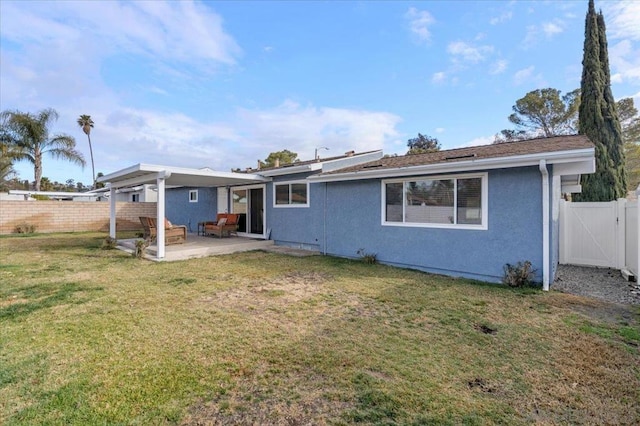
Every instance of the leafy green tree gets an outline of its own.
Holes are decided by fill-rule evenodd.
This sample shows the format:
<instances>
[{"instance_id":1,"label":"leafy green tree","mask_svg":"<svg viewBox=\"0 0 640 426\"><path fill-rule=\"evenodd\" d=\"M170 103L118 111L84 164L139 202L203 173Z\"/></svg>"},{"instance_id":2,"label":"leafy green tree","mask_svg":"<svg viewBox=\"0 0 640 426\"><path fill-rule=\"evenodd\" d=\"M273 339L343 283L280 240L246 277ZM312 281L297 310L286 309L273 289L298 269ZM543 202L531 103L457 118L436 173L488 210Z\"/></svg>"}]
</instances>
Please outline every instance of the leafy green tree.
<instances>
[{"instance_id":1,"label":"leafy green tree","mask_svg":"<svg viewBox=\"0 0 640 426\"><path fill-rule=\"evenodd\" d=\"M275 167L277 159L279 165L291 164L297 161L298 157L297 153L285 149L285 150L275 152L271 152L265 160L265 161L260 164L266 167Z\"/></svg>"},{"instance_id":2,"label":"leafy green tree","mask_svg":"<svg viewBox=\"0 0 640 426\"><path fill-rule=\"evenodd\" d=\"M606 33L602 13L596 14L593 0L590 0L585 21L585 38L583 56L583 70L581 82L581 97L579 109L579 132L586 135L595 144L596 170L595 174L586 174L582 176L582 193L574 196L574 201L609 201L626 196L626 178L624 168L624 155L621 128L610 87Z\"/></svg>"},{"instance_id":3,"label":"leafy green tree","mask_svg":"<svg viewBox=\"0 0 640 426\"><path fill-rule=\"evenodd\" d=\"M76 123L82 128L83 132L87 135L90 151L91 162L92 166L93 188L97 187L96 186L96 178L94 160L91 141L90 136L91 130L94 126L94 123L90 116L91 115L80 115Z\"/></svg>"},{"instance_id":4,"label":"leafy green tree","mask_svg":"<svg viewBox=\"0 0 640 426\"><path fill-rule=\"evenodd\" d=\"M15 178L17 174L13 167L14 162L19 158L19 150L15 140L9 131L7 119L4 115L0 117L2 121L0 125L0 190L5 191L10 188L10 181Z\"/></svg>"},{"instance_id":5,"label":"leafy green tree","mask_svg":"<svg viewBox=\"0 0 640 426\"><path fill-rule=\"evenodd\" d=\"M418 137L414 138L408 140L407 145L409 148L407 155L421 154L439 151L441 148L438 139L425 135L418 133Z\"/></svg>"},{"instance_id":6,"label":"leafy green tree","mask_svg":"<svg viewBox=\"0 0 640 426\"><path fill-rule=\"evenodd\" d=\"M94 188L94 189L98 189L106 187L105 186L105 184L101 182L96 184ZM98 172L97 177L98 178L103 177L104 175L102 172Z\"/></svg>"},{"instance_id":7,"label":"leafy green tree","mask_svg":"<svg viewBox=\"0 0 640 426\"><path fill-rule=\"evenodd\" d=\"M66 160L84 167L85 161L81 153L75 149L76 143L74 138L65 134L56 134L51 137L49 128L53 122L58 119L58 113L53 109L49 108L34 114L17 111L3 111L0 115L3 128L0 133L13 142L17 148L16 159L30 162L34 167L34 185L36 190L40 190L43 170L42 165L43 156L47 154L55 158Z\"/></svg>"},{"instance_id":8,"label":"leafy green tree","mask_svg":"<svg viewBox=\"0 0 640 426\"><path fill-rule=\"evenodd\" d=\"M522 98L517 100L512 108L514 112L507 118L516 127L514 130L504 129L495 138L495 143L506 142L541 137L548 137L569 134L575 134L577 130L577 116L579 100L579 88L562 96L561 91L553 88L546 88L530 91Z\"/></svg>"},{"instance_id":9,"label":"leafy green tree","mask_svg":"<svg viewBox=\"0 0 640 426\"><path fill-rule=\"evenodd\" d=\"M625 166L627 182L629 190L636 190L640 184L640 117L636 108L635 109L633 98L624 98L616 103L616 108L618 112L623 134L625 153Z\"/></svg>"}]
</instances>

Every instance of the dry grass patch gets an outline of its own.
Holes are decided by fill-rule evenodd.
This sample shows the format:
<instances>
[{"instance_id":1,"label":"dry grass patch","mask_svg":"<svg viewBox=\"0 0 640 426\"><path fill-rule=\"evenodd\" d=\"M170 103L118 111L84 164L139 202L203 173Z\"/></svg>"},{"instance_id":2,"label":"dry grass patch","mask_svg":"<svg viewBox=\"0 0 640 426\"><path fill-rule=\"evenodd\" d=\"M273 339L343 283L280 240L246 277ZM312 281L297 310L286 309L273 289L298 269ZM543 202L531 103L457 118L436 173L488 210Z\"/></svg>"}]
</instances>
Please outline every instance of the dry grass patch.
<instances>
[{"instance_id":1,"label":"dry grass patch","mask_svg":"<svg viewBox=\"0 0 640 426\"><path fill-rule=\"evenodd\" d=\"M328 257L294 258L271 253L255 252L169 263L144 262L119 251L100 250L103 234L64 235L0 238L3 253L0 275L0 423L11 424L437 424L545 423L550 424L637 423L640 419L639 317L637 308L606 304L566 294L519 290Z\"/></svg>"}]
</instances>

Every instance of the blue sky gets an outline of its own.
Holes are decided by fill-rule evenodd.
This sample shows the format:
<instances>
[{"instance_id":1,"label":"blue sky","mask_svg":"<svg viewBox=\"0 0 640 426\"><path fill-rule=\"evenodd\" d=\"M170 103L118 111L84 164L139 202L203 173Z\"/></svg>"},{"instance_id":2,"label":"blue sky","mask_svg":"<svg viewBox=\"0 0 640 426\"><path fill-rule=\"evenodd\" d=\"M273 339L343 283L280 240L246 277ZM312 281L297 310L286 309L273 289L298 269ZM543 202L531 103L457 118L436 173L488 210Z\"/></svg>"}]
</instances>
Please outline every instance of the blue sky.
<instances>
[{"instance_id":1,"label":"blue sky","mask_svg":"<svg viewBox=\"0 0 640 426\"><path fill-rule=\"evenodd\" d=\"M51 106L61 115L53 130L73 135L90 165L88 143L75 121L80 114L91 114L96 126L91 133L97 172L108 173L138 163L228 170L253 166L271 152L289 148L303 159L311 159L316 147L328 147L321 155L338 155L352 149L359 151L382 149L389 154L406 152L406 141L420 133L437 137L444 149L492 142L494 134L509 126L507 118L515 101L536 88L555 87L564 93L579 87L587 1L274 2L125 2L115 1L1 1L0 8L0 108L33 112ZM604 12L607 29L614 97L632 97L640 104L640 1L596 1L596 7ZM44 161L44 176L62 182L69 178L89 184L92 170L49 158ZM16 167L22 179L33 179L32 166L20 162Z\"/></svg>"}]
</instances>

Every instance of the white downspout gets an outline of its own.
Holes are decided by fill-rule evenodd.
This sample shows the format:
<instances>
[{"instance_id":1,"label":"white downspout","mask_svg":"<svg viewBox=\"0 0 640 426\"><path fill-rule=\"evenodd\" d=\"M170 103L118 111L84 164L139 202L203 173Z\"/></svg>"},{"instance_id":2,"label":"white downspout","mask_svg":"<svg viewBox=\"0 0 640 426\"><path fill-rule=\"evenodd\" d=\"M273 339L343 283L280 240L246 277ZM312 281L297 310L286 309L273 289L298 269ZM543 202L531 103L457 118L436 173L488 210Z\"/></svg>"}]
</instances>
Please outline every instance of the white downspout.
<instances>
[{"instance_id":1,"label":"white downspout","mask_svg":"<svg viewBox=\"0 0 640 426\"><path fill-rule=\"evenodd\" d=\"M109 182L110 196L110 219L109 234L111 238L116 238L116 191L114 187Z\"/></svg>"},{"instance_id":2,"label":"white downspout","mask_svg":"<svg viewBox=\"0 0 640 426\"><path fill-rule=\"evenodd\" d=\"M327 187L328 183L324 181L324 193L323 214L323 255L327 255L327 237L326 226L327 206L327 201L328 197L327 192Z\"/></svg>"},{"instance_id":3,"label":"white downspout","mask_svg":"<svg viewBox=\"0 0 640 426\"><path fill-rule=\"evenodd\" d=\"M539 163L539 167L542 177L542 200L543 240L543 265L542 269L543 281L543 291L549 291L549 265L550 261L549 244L550 219L549 204L549 173L546 166L546 162L543 158Z\"/></svg>"}]
</instances>

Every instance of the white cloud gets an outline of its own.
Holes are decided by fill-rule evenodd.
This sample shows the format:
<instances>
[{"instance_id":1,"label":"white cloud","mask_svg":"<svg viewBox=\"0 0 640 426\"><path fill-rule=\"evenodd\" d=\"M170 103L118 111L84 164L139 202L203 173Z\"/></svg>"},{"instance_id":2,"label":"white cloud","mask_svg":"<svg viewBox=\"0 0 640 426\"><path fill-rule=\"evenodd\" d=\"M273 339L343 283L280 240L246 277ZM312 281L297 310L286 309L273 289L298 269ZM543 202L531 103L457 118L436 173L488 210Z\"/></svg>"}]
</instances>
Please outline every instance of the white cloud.
<instances>
[{"instance_id":1,"label":"white cloud","mask_svg":"<svg viewBox=\"0 0 640 426\"><path fill-rule=\"evenodd\" d=\"M437 72L433 74L431 81L435 84L441 84L445 82L446 80L446 73L444 72Z\"/></svg>"},{"instance_id":2,"label":"white cloud","mask_svg":"<svg viewBox=\"0 0 640 426\"><path fill-rule=\"evenodd\" d=\"M69 50L91 56L108 55L116 51L144 55L155 60L175 60L187 63L211 62L234 64L241 50L232 37L224 31L221 17L204 4L192 1L170 2L111 2L45 2L21 3L19 7L10 2L3 4L3 37L19 43L36 43L56 49L67 46Z\"/></svg>"},{"instance_id":3,"label":"white cloud","mask_svg":"<svg viewBox=\"0 0 640 426\"><path fill-rule=\"evenodd\" d=\"M458 60L458 58L466 62L477 63L486 59L487 55L491 54L494 50L493 46L488 45L476 46L460 41L450 42L447 48L448 53L453 57L454 61Z\"/></svg>"},{"instance_id":4,"label":"white cloud","mask_svg":"<svg viewBox=\"0 0 640 426\"><path fill-rule=\"evenodd\" d=\"M602 2L602 7L607 27L607 35L609 39L621 39L640 40L640 2L636 1L619 1L615 2Z\"/></svg>"},{"instance_id":5,"label":"white cloud","mask_svg":"<svg viewBox=\"0 0 640 426\"><path fill-rule=\"evenodd\" d=\"M435 132L439 134L443 133L445 132L445 128L439 127L435 129Z\"/></svg>"},{"instance_id":6,"label":"white cloud","mask_svg":"<svg viewBox=\"0 0 640 426\"><path fill-rule=\"evenodd\" d=\"M612 46L608 49L610 66L612 73L611 81L615 83L627 82L640 83L640 49L635 49L633 43L629 40L624 40Z\"/></svg>"},{"instance_id":7,"label":"white cloud","mask_svg":"<svg viewBox=\"0 0 640 426\"><path fill-rule=\"evenodd\" d=\"M519 70L514 74L513 78L514 82L516 85L520 85L528 81L532 78L535 68L534 66L529 66L529 67Z\"/></svg>"},{"instance_id":8,"label":"white cloud","mask_svg":"<svg viewBox=\"0 0 640 426\"><path fill-rule=\"evenodd\" d=\"M338 155L350 150L367 151L393 145L394 141L400 136L396 128L401 119L396 115L385 112L326 107L304 106L290 100L286 100L277 107L268 109L238 109L232 117L220 122L207 122L179 113L165 113L151 110L105 105L102 109L94 108L91 115L96 124L92 136L97 171L111 172L138 162L152 164L169 164L180 167L210 167L216 170L230 170L231 168L253 166L258 158L266 158L269 152L287 149L297 152L300 158L309 159L313 157L314 149L319 146L329 146L331 154ZM57 123L55 130L75 136L81 150L88 151L82 141L82 133L73 120ZM59 110L61 117L76 117L75 111ZM91 181L89 177L81 179L86 182Z\"/></svg>"},{"instance_id":9,"label":"white cloud","mask_svg":"<svg viewBox=\"0 0 640 426\"><path fill-rule=\"evenodd\" d=\"M490 19L490 23L491 25L495 25L506 22L512 19L513 15L513 11L506 11L497 16Z\"/></svg>"},{"instance_id":10,"label":"white cloud","mask_svg":"<svg viewBox=\"0 0 640 426\"><path fill-rule=\"evenodd\" d=\"M405 17L409 22L410 31L417 37L418 41L430 41L431 33L429 28L435 21L432 15L426 10L419 10L413 7L412 7L405 13Z\"/></svg>"},{"instance_id":11,"label":"white cloud","mask_svg":"<svg viewBox=\"0 0 640 426\"><path fill-rule=\"evenodd\" d=\"M564 30L560 25L558 21L554 21L556 22L551 22L543 23L542 26L542 31L549 37L554 36L552 35L558 34L564 31Z\"/></svg>"},{"instance_id":12,"label":"white cloud","mask_svg":"<svg viewBox=\"0 0 640 426\"><path fill-rule=\"evenodd\" d=\"M494 142L495 136L480 136L469 141L455 148L460 148L476 146L487 145L491 144Z\"/></svg>"},{"instance_id":13,"label":"white cloud","mask_svg":"<svg viewBox=\"0 0 640 426\"><path fill-rule=\"evenodd\" d=\"M495 62L491 65L489 73L493 75L501 74L502 73L506 70L508 65L508 61L503 59L500 59Z\"/></svg>"},{"instance_id":14,"label":"white cloud","mask_svg":"<svg viewBox=\"0 0 640 426\"><path fill-rule=\"evenodd\" d=\"M540 25L530 25L526 27L526 32L525 37L521 44L522 49L528 49L539 43L543 38L547 40L552 39L555 35L563 32L565 28L565 24L563 20L555 19L553 21L541 23Z\"/></svg>"},{"instance_id":15,"label":"white cloud","mask_svg":"<svg viewBox=\"0 0 640 426\"><path fill-rule=\"evenodd\" d=\"M290 100L286 100L276 108L268 110L239 110L238 119L238 128L242 129L245 141L256 141L255 152L265 156L272 151L288 149L298 153L300 158L312 158L314 149L319 146L329 147L331 151L340 154L349 150L364 151L382 148L399 136L395 126L402 120L392 113L327 107L303 106Z\"/></svg>"}]
</instances>

